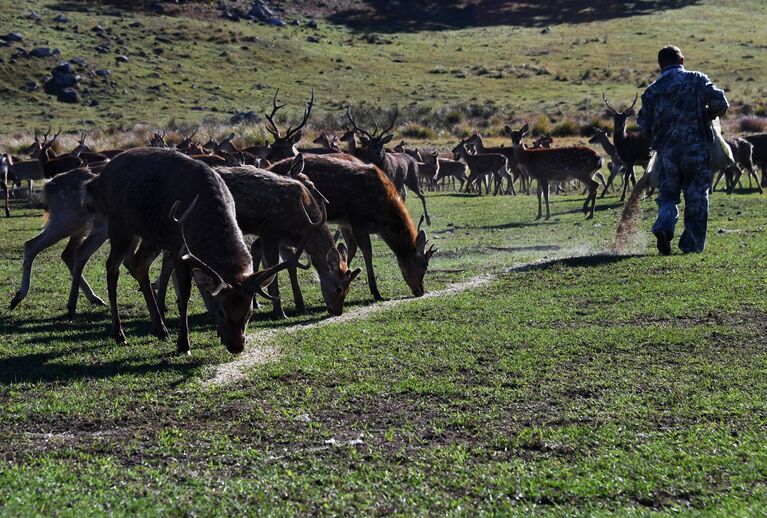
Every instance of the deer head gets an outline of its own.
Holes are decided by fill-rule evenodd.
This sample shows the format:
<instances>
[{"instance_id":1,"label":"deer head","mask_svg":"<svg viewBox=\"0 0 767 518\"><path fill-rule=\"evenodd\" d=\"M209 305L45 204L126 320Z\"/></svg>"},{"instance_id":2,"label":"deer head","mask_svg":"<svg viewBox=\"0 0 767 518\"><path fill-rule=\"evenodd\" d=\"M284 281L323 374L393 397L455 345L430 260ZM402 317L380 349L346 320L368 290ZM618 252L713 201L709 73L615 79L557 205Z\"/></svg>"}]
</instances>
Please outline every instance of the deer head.
<instances>
[{"instance_id":1,"label":"deer head","mask_svg":"<svg viewBox=\"0 0 767 518\"><path fill-rule=\"evenodd\" d=\"M165 130L159 130L162 132L154 132L152 137L149 141L145 142L148 147L161 148L168 148L165 140L166 132Z\"/></svg>"},{"instance_id":2,"label":"deer head","mask_svg":"<svg viewBox=\"0 0 767 518\"><path fill-rule=\"evenodd\" d=\"M599 128L594 129L594 135L590 138L588 142L592 144L600 144L604 142L610 143L609 140L609 134L607 130Z\"/></svg>"},{"instance_id":3,"label":"deer head","mask_svg":"<svg viewBox=\"0 0 767 518\"><path fill-rule=\"evenodd\" d=\"M615 131L622 133L625 129L625 124L627 119L635 115L635 111L634 109L638 99L638 94L635 94L635 98L629 108L624 111L620 112L614 109L609 103L604 93L603 94L603 101L607 109L607 113L613 118Z\"/></svg>"},{"instance_id":4,"label":"deer head","mask_svg":"<svg viewBox=\"0 0 767 518\"><path fill-rule=\"evenodd\" d=\"M235 354L242 352L245 344L245 330L253 310L253 297L257 293L268 299L273 299L262 290L271 283L278 272L286 268L297 265L310 234L307 235L294 256L289 260L260 272L250 274L243 282L233 285L225 282L216 271L192 253L189 249L184 232L184 223L191 213L199 197L195 198L181 217L175 217L180 203L176 201L170 211L169 217L178 226L182 243L179 258L191 268L194 278L205 299L206 305L213 314L219 336L229 352Z\"/></svg>"},{"instance_id":5,"label":"deer head","mask_svg":"<svg viewBox=\"0 0 767 518\"><path fill-rule=\"evenodd\" d=\"M413 253L407 256L402 257L398 257L398 263L401 271L406 282L415 296L419 297L425 294L425 290L423 282L431 258L438 250L432 245L426 250L428 242L426 232L419 228L415 242L415 247Z\"/></svg>"},{"instance_id":6,"label":"deer head","mask_svg":"<svg viewBox=\"0 0 767 518\"><path fill-rule=\"evenodd\" d=\"M519 130L514 130L508 125L504 127L504 132L508 134L512 141L512 145L516 148L523 146L523 142L522 141L525 135L529 134L529 124L525 123L523 127Z\"/></svg>"},{"instance_id":7,"label":"deer head","mask_svg":"<svg viewBox=\"0 0 767 518\"><path fill-rule=\"evenodd\" d=\"M325 148L338 149L337 141L337 137L334 135L329 135L322 131L321 131L318 137L313 140L312 143L325 147Z\"/></svg>"},{"instance_id":8,"label":"deer head","mask_svg":"<svg viewBox=\"0 0 767 518\"><path fill-rule=\"evenodd\" d=\"M44 135L44 139L41 143L37 130L35 133L34 142L27 150L31 158L40 160L42 158L52 158L55 156L52 147L61 133L61 127L49 142L48 137L51 130L51 127Z\"/></svg>"},{"instance_id":9,"label":"deer head","mask_svg":"<svg viewBox=\"0 0 767 518\"><path fill-rule=\"evenodd\" d=\"M461 140L452 150L454 160L458 161L462 158L471 154L467 145L467 140Z\"/></svg>"},{"instance_id":10,"label":"deer head","mask_svg":"<svg viewBox=\"0 0 767 518\"><path fill-rule=\"evenodd\" d=\"M185 150L191 148L194 144L193 140L199 129L200 128L196 128L191 134L185 134L187 133L182 134L182 140L175 146L179 150Z\"/></svg>"},{"instance_id":11,"label":"deer head","mask_svg":"<svg viewBox=\"0 0 767 518\"><path fill-rule=\"evenodd\" d=\"M353 128L359 135L361 147L360 151L368 162L379 163L383 161L386 153L385 146L393 139L394 135L390 133L394 126L398 117L398 109L396 107L391 121L388 127L376 134L367 131L357 125L351 113L350 108L347 108L347 117ZM377 131L379 124L375 123Z\"/></svg>"},{"instance_id":12,"label":"deer head","mask_svg":"<svg viewBox=\"0 0 767 518\"><path fill-rule=\"evenodd\" d=\"M267 120L266 129L273 136L274 141L271 145L268 155L266 158L271 161L275 161L296 156L298 153L296 146L301 139L303 134L303 128L306 126L314 104L315 98L314 90L312 88L311 95L311 99L305 105L304 115L302 120L296 128L290 125L284 135L275 122L274 118L277 112L286 106L285 104L278 105L277 100L279 90L276 91L273 100L273 107L271 113L265 116Z\"/></svg>"},{"instance_id":13,"label":"deer head","mask_svg":"<svg viewBox=\"0 0 767 518\"><path fill-rule=\"evenodd\" d=\"M82 132L78 141L78 146L70 153L76 156L80 154L80 153L84 153L93 152L93 151L90 147L86 145L86 140L88 136L88 132Z\"/></svg>"},{"instance_id":14,"label":"deer head","mask_svg":"<svg viewBox=\"0 0 767 518\"><path fill-rule=\"evenodd\" d=\"M322 294L327 308L330 314L338 316L342 314L343 305L345 298L349 291L351 284L361 271L360 267L352 271L348 267L348 253L346 245L342 243L335 247L329 248L326 258L327 271L320 274L320 282Z\"/></svg>"}]
</instances>

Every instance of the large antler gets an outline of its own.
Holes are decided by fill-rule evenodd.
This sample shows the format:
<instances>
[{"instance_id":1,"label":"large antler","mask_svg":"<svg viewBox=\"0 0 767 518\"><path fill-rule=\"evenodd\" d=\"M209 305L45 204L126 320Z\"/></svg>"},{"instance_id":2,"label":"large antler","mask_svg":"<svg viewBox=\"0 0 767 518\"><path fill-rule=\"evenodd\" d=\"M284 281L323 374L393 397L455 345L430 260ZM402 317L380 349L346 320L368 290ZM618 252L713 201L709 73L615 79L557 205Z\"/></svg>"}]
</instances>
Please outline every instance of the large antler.
<instances>
[{"instance_id":1,"label":"large antler","mask_svg":"<svg viewBox=\"0 0 767 518\"><path fill-rule=\"evenodd\" d=\"M614 114L618 112L612 107L610 105L608 101L604 92L603 91L602 98L603 96L603 101L606 107L611 114Z\"/></svg>"},{"instance_id":2,"label":"large antler","mask_svg":"<svg viewBox=\"0 0 767 518\"><path fill-rule=\"evenodd\" d=\"M271 128L266 124L266 129L276 138L281 138L281 133L273 118L279 110L285 107L285 104L279 105L277 103L277 98L279 93L279 89L277 89L274 96L273 101L273 108L271 113L265 116L268 122L273 127Z\"/></svg>"},{"instance_id":3,"label":"large antler","mask_svg":"<svg viewBox=\"0 0 767 518\"><path fill-rule=\"evenodd\" d=\"M635 93L635 98L630 108L628 109L633 109L635 106L637 102L638 98L638 93Z\"/></svg>"},{"instance_id":4,"label":"large antler","mask_svg":"<svg viewBox=\"0 0 767 518\"><path fill-rule=\"evenodd\" d=\"M305 104L305 109L303 118L300 124L294 129L290 125L284 138L289 139L304 128L307 123L313 107L315 100L315 94L313 88L311 91L311 98L309 102Z\"/></svg>"},{"instance_id":5,"label":"large antler","mask_svg":"<svg viewBox=\"0 0 767 518\"><path fill-rule=\"evenodd\" d=\"M370 139L376 138L370 133L362 128L358 126L351 113L350 107L347 107L347 112L346 114L348 119L355 131L362 133Z\"/></svg>"},{"instance_id":6,"label":"large antler","mask_svg":"<svg viewBox=\"0 0 767 518\"><path fill-rule=\"evenodd\" d=\"M176 214L181 202L178 200L174 203L169 213L169 217L173 222L177 224L180 230L182 241L182 246L179 252L179 258L189 263L192 269L198 269L211 278L216 284L217 288L210 293L215 296L227 285L216 271L200 259L193 255L189 249L185 236L184 229L184 223L189 217L199 198L199 194L193 200L181 217L177 218Z\"/></svg>"},{"instance_id":7,"label":"large antler","mask_svg":"<svg viewBox=\"0 0 767 518\"><path fill-rule=\"evenodd\" d=\"M398 108L399 107L395 106L394 113L393 117L389 126L380 133L379 138L382 137L388 133L393 129L398 117Z\"/></svg>"}]
</instances>

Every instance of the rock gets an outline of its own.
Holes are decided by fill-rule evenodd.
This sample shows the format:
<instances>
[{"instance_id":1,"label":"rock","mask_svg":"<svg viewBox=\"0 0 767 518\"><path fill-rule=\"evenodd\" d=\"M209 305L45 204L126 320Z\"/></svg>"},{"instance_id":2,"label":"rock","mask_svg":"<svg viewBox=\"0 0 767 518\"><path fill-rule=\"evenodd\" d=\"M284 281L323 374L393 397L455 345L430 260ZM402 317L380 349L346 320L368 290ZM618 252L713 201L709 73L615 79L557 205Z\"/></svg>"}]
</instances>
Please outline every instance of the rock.
<instances>
[{"instance_id":1,"label":"rock","mask_svg":"<svg viewBox=\"0 0 767 518\"><path fill-rule=\"evenodd\" d=\"M267 21L274 18L274 13L263 0L256 0L251 8L248 12L248 15L263 21Z\"/></svg>"},{"instance_id":2,"label":"rock","mask_svg":"<svg viewBox=\"0 0 767 518\"><path fill-rule=\"evenodd\" d=\"M551 27L548 26L541 30L542 35L543 34L549 34L551 31Z\"/></svg>"},{"instance_id":3,"label":"rock","mask_svg":"<svg viewBox=\"0 0 767 518\"><path fill-rule=\"evenodd\" d=\"M286 25L286 24L283 19L277 18L271 18L267 20L266 20L269 25L281 27Z\"/></svg>"},{"instance_id":4,"label":"rock","mask_svg":"<svg viewBox=\"0 0 767 518\"><path fill-rule=\"evenodd\" d=\"M17 32L11 32L1 38L5 41L10 42L18 42L23 41L23 37L21 33Z\"/></svg>"},{"instance_id":5,"label":"rock","mask_svg":"<svg viewBox=\"0 0 767 518\"><path fill-rule=\"evenodd\" d=\"M166 37L160 36L156 36L155 39L156 42L167 44L171 44L173 43L172 40Z\"/></svg>"},{"instance_id":6,"label":"rock","mask_svg":"<svg viewBox=\"0 0 767 518\"><path fill-rule=\"evenodd\" d=\"M97 99L91 99L89 103L89 106L96 107L94 106L99 106L100 103L99 102Z\"/></svg>"},{"instance_id":7,"label":"rock","mask_svg":"<svg viewBox=\"0 0 767 518\"><path fill-rule=\"evenodd\" d=\"M58 14L53 20L58 23L67 23L70 21L69 20L65 15L61 14Z\"/></svg>"},{"instance_id":8,"label":"rock","mask_svg":"<svg viewBox=\"0 0 767 518\"><path fill-rule=\"evenodd\" d=\"M137 21L128 25L129 28L138 28L143 27L143 24L141 22Z\"/></svg>"},{"instance_id":9,"label":"rock","mask_svg":"<svg viewBox=\"0 0 767 518\"><path fill-rule=\"evenodd\" d=\"M294 19L291 23L292 26L301 26L301 24L300 20L296 19Z\"/></svg>"},{"instance_id":10,"label":"rock","mask_svg":"<svg viewBox=\"0 0 767 518\"><path fill-rule=\"evenodd\" d=\"M152 49L154 54L160 56L158 55L162 55L164 53L164 49L159 47L156 47Z\"/></svg>"},{"instance_id":11,"label":"rock","mask_svg":"<svg viewBox=\"0 0 767 518\"><path fill-rule=\"evenodd\" d=\"M85 66L88 64L87 63L84 58L79 57L75 56L76 57L72 57L69 61L72 65L73 64L81 66Z\"/></svg>"},{"instance_id":12,"label":"rock","mask_svg":"<svg viewBox=\"0 0 767 518\"><path fill-rule=\"evenodd\" d=\"M129 60L130 59L126 56L124 55L118 55L115 57L115 61L118 63L127 63Z\"/></svg>"},{"instance_id":13,"label":"rock","mask_svg":"<svg viewBox=\"0 0 767 518\"><path fill-rule=\"evenodd\" d=\"M317 29L318 27L318 23L316 20L312 19L307 23L307 27L311 29Z\"/></svg>"},{"instance_id":14,"label":"rock","mask_svg":"<svg viewBox=\"0 0 767 518\"><path fill-rule=\"evenodd\" d=\"M28 81L25 85L26 90L30 92L35 91L39 88L39 85L34 81Z\"/></svg>"},{"instance_id":15,"label":"rock","mask_svg":"<svg viewBox=\"0 0 767 518\"><path fill-rule=\"evenodd\" d=\"M29 19L30 19L34 21L41 21L42 17L41 18L40 14L33 10L34 11L30 11L30 14L26 17Z\"/></svg>"},{"instance_id":16,"label":"rock","mask_svg":"<svg viewBox=\"0 0 767 518\"><path fill-rule=\"evenodd\" d=\"M47 47L39 47L35 48L29 53L31 57L42 58L49 57L55 55L60 54L59 49L51 49Z\"/></svg>"},{"instance_id":17,"label":"rock","mask_svg":"<svg viewBox=\"0 0 767 518\"><path fill-rule=\"evenodd\" d=\"M60 102L71 103L75 103L79 102L80 97L77 91L73 88L63 88L58 94L57 98Z\"/></svg>"},{"instance_id":18,"label":"rock","mask_svg":"<svg viewBox=\"0 0 767 518\"><path fill-rule=\"evenodd\" d=\"M103 77L107 77L107 76L111 75L111 74L110 70L106 69L100 69L95 71L96 75Z\"/></svg>"},{"instance_id":19,"label":"rock","mask_svg":"<svg viewBox=\"0 0 767 518\"><path fill-rule=\"evenodd\" d=\"M106 44L95 47L95 50L99 52L99 53L106 54L110 53L111 51L110 47Z\"/></svg>"},{"instance_id":20,"label":"rock","mask_svg":"<svg viewBox=\"0 0 767 518\"><path fill-rule=\"evenodd\" d=\"M72 66L70 62L62 62L53 69L53 76L59 75L68 74L74 73L73 72Z\"/></svg>"},{"instance_id":21,"label":"rock","mask_svg":"<svg viewBox=\"0 0 767 518\"><path fill-rule=\"evenodd\" d=\"M320 38L316 36L308 36L307 39L308 42L313 43L320 43Z\"/></svg>"},{"instance_id":22,"label":"rock","mask_svg":"<svg viewBox=\"0 0 767 518\"><path fill-rule=\"evenodd\" d=\"M100 25L96 25L90 30L94 32L100 33L104 32L104 28Z\"/></svg>"}]
</instances>

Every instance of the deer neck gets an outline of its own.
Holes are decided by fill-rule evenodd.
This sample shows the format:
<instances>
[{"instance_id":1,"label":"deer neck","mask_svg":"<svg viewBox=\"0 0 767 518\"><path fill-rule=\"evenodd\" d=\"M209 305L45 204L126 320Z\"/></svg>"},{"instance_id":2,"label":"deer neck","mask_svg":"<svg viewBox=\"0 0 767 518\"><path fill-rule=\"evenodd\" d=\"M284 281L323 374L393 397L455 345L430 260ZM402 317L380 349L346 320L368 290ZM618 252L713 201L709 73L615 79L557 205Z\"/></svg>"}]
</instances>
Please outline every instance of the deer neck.
<instances>
[{"instance_id":1,"label":"deer neck","mask_svg":"<svg viewBox=\"0 0 767 518\"><path fill-rule=\"evenodd\" d=\"M326 226L314 231L312 237L307 241L306 250L314 267L319 274L323 274L328 272L329 268L326 260L328 251L336 246L332 236Z\"/></svg>"}]
</instances>

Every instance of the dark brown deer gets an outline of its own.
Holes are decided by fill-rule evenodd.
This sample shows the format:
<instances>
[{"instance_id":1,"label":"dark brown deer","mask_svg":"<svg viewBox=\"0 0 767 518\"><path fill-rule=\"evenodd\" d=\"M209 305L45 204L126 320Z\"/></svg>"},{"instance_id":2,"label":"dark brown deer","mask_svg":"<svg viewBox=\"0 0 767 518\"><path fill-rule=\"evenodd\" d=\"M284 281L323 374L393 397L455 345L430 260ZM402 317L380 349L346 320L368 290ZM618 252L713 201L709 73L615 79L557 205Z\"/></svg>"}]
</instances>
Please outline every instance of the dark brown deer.
<instances>
[{"instance_id":1,"label":"dark brown deer","mask_svg":"<svg viewBox=\"0 0 767 518\"><path fill-rule=\"evenodd\" d=\"M753 145L752 155L753 163L761 169L762 175L761 186L767 189L767 133L761 133L763 134L750 135L743 138Z\"/></svg>"},{"instance_id":2,"label":"dark brown deer","mask_svg":"<svg viewBox=\"0 0 767 518\"><path fill-rule=\"evenodd\" d=\"M478 192L481 196L481 185L482 179L488 175L492 175L494 182L494 195L503 194L502 183L503 179L507 180L507 188L505 194L515 194L513 185L513 181L508 171L508 161L505 155L498 153L484 153L470 154L466 146L466 140L461 140L458 145L453 148L452 152L456 160L463 159L469 167L470 173L465 191L468 192L469 187L476 183L478 188Z\"/></svg>"},{"instance_id":3,"label":"dark brown deer","mask_svg":"<svg viewBox=\"0 0 767 518\"><path fill-rule=\"evenodd\" d=\"M160 132L154 132L151 138L146 143L146 147L157 148L169 148L165 140L166 132L165 130L160 130Z\"/></svg>"},{"instance_id":4,"label":"dark brown deer","mask_svg":"<svg viewBox=\"0 0 767 518\"><path fill-rule=\"evenodd\" d=\"M439 165L437 173L432 179L435 184L444 178L452 177L454 180L456 179L460 182L459 191L463 191L464 185L468 178L468 166L464 163L459 161L440 158L438 159ZM453 182L453 188L455 185Z\"/></svg>"},{"instance_id":5,"label":"dark brown deer","mask_svg":"<svg viewBox=\"0 0 767 518\"><path fill-rule=\"evenodd\" d=\"M328 220L340 224L349 250L349 261L355 254L358 245L361 250L365 263L370 291L376 301L383 300L377 287L372 260L371 232L378 234L395 254L404 279L415 296L422 296L425 292L423 281L430 260L436 249L426 249L427 236L424 230L417 230L393 183L377 166L355 162L339 156L325 155L306 155L304 173L328 200ZM291 171L292 160L282 160L269 169L284 176Z\"/></svg>"},{"instance_id":6,"label":"dark brown deer","mask_svg":"<svg viewBox=\"0 0 767 518\"><path fill-rule=\"evenodd\" d=\"M130 248L135 235L141 238L141 244L135 254L132 276L137 279L151 315L153 334L167 340L168 334L149 279L149 266L161 249L179 254L173 259L178 290L178 307L182 324L176 347L181 352L189 352L187 309L193 275L204 295L216 321L218 333L227 349L234 354L241 353L245 344L245 331L253 309L253 296L257 292L268 298L262 289L279 271L296 263L303 249L287 262L254 274L252 260L236 222L234 202L222 178L207 166L182 154L169 150L144 148L126 151L109 163L100 175L86 185L86 198L90 207L107 218L111 247L107 263L107 283L112 316L112 333L117 342L125 343L117 302L117 285L120 265ZM182 217L175 218L180 205L186 208ZM72 277L79 279L82 272L75 269Z\"/></svg>"},{"instance_id":7,"label":"dark brown deer","mask_svg":"<svg viewBox=\"0 0 767 518\"><path fill-rule=\"evenodd\" d=\"M208 150L198 143L194 142L194 138L200 127L196 127L192 133L188 134L182 134L182 139L176 146L177 150L189 156L196 155L204 155L208 154Z\"/></svg>"},{"instance_id":8,"label":"dark brown deer","mask_svg":"<svg viewBox=\"0 0 767 518\"><path fill-rule=\"evenodd\" d=\"M503 146L485 147L483 137L478 133L474 133L473 135L466 139L466 145L475 147L477 154L481 154L496 153L505 156L508 162L508 169L511 173L513 180L519 179L520 185L520 192L529 193L529 188L530 180L526 172L518 166L514 154L514 150L513 146Z\"/></svg>"},{"instance_id":9,"label":"dark brown deer","mask_svg":"<svg viewBox=\"0 0 767 518\"><path fill-rule=\"evenodd\" d=\"M749 189L752 185L751 181L752 177L756 180L756 184L760 194L764 193L754 169L753 154L753 145L746 139L737 137L733 138L727 138L726 141L732 152L735 160L735 164L728 167L719 172L719 175L713 185L711 190L713 191L724 174L726 181L726 193L731 194L739 182L743 172L746 171L749 179Z\"/></svg>"},{"instance_id":10,"label":"dark brown deer","mask_svg":"<svg viewBox=\"0 0 767 518\"><path fill-rule=\"evenodd\" d=\"M341 151L340 150L337 143L337 137L334 135L329 135L322 131L321 131L318 137L316 137L311 143L319 145L327 149L333 149L337 152Z\"/></svg>"},{"instance_id":11,"label":"dark brown deer","mask_svg":"<svg viewBox=\"0 0 767 518\"><path fill-rule=\"evenodd\" d=\"M516 161L531 177L537 179L538 213L536 220L542 217L541 197L542 193L546 203L546 220L550 219L549 196L549 183L553 181L565 182L573 179L581 181L587 188L589 193L582 208L588 219L593 218L595 208L598 183L591 178L602 167L602 158L594 150L583 146L556 148L527 149L522 140L529 130L529 125L525 124L520 130L513 130L507 125L504 130L510 135L514 148Z\"/></svg>"},{"instance_id":12,"label":"dark brown deer","mask_svg":"<svg viewBox=\"0 0 767 518\"><path fill-rule=\"evenodd\" d=\"M385 147L395 136L389 132L394 128L399 112L396 108L389 126L377 134L373 134L363 129L357 125L349 108L347 108L347 118L354 129L360 136L360 147L356 147L355 156L365 162L374 164L382 170L391 179L402 198L406 199L406 187L415 193L421 201L427 225L431 223L425 196L420 184L417 161L412 157L404 153L393 153L387 152Z\"/></svg>"},{"instance_id":13,"label":"dark brown deer","mask_svg":"<svg viewBox=\"0 0 767 518\"><path fill-rule=\"evenodd\" d=\"M640 165L646 169L650 159L650 140L637 131L626 131L626 120L636 114L634 108L638 99L637 93L631 106L623 112L619 112L610 106L606 97L603 92L603 100L608 112L612 116L614 124L614 144L624 165L624 183L620 200L624 202L630 181L635 185L634 165ZM610 182L608 181L605 191L609 188Z\"/></svg>"},{"instance_id":14,"label":"dark brown deer","mask_svg":"<svg viewBox=\"0 0 767 518\"><path fill-rule=\"evenodd\" d=\"M624 164L618 153L616 148L609 138L607 131L602 129L596 129L594 135L589 139L589 143L601 145L606 154L609 156L611 161L608 164L608 169L610 173L600 198L603 198L607 193L607 189L614 179L624 168Z\"/></svg>"}]
</instances>

